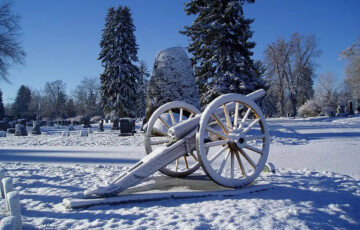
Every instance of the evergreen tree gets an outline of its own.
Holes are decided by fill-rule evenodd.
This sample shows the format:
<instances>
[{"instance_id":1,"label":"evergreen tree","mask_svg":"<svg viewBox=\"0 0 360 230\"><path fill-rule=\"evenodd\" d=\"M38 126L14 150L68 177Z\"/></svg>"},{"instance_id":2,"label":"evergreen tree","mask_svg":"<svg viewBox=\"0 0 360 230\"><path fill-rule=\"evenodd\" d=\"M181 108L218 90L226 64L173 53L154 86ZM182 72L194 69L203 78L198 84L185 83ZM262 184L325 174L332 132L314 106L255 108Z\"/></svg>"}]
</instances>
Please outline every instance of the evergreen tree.
<instances>
[{"instance_id":1,"label":"evergreen tree","mask_svg":"<svg viewBox=\"0 0 360 230\"><path fill-rule=\"evenodd\" d=\"M3 95L1 89L0 90L0 120L2 120L4 118L5 114L5 107L4 107L2 95Z\"/></svg>"},{"instance_id":2,"label":"evergreen tree","mask_svg":"<svg viewBox=\"0 0 360 230\"><path fill-rule=\"evenodd\" d=\"M139 74L140 72L138 85L137 92L137 100L136 98L137 111L136 115L139 117L143 117L145 114L146 107L147 89L148 84L150 75L148 68L145 62L144 61L140 61Z\"/></svg>"},{"instance_id":3,"label":"evergreen tree","mask_svg":"<svg viewBox=\"0 0 360 230\"><path fill-rule=\"evenodd\" d=\"M255 67L254 62L251 58L253 54L251 50L255 46L254 42L249 41L253 33L250 29L250 24L254 21L251 19L245 19L242 6L246 2L253 4L254 0L210 0L206 1L200 0L192 0L185 5L185 10L188 15L198 15L191 26L185 26L185 31L180 32L190 38L192 42L187 50L193 55L192 59L192 63L195 68L196 79L200 94L202 107L223 93L237 93L246 94L260 88L264 87L264 82L260 79L259 72Z\"/></svg>"},{"instance_id":4,"label":"evergreen tree","mask_svg":"<svg viewBox=\"0 0 360 230\"><path fill-rule=\"evenodd\" d=\"M18 118L26 116L29 109L29 105L31 101L31 90L27 87L23 85L21 85L17 93L17 95L15 101L13 105L13 114L16 116L18 116Z\"/></svg>"},{"instance_id":5,"label":"evergreen tree","mask_svg":"<svg viewBox=\"0 0 360 230\"><path fill-rule=\"evenodd\" d=\"M134 34L135 28L131 15L130 8L119 6L118 9L110 8L107 15L105 26L100 44L101 50L99 57L104 68L104 72L100 75L101 83L101 103L105 113L116 115L122 117L127 116L134 117L136 114L136 97L137 83L139 75L139 69L133 62L138 62L137 53L137 48L136 39Z\"/></svg>"}]
</instances>

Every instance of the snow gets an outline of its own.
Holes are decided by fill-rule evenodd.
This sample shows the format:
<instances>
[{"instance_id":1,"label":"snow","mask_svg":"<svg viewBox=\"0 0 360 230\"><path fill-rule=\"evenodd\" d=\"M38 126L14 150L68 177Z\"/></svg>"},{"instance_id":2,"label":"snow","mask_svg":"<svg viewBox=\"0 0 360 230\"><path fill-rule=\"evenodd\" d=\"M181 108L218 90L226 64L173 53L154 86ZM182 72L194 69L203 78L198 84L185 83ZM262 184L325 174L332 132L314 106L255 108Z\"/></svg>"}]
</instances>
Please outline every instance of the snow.
<instances>
[{"instance_id":1,"label":"snow","mask_svg":"<svg viewBox=\"0 0 360 230\"><path fill-rule=\"evenodd\" d=\"M95 127L88 137L79 137L80 126L67 137L61 135L64 127L42 128L42 135L30 135L26 137L16 137L10 134L0 139L0 168L5 169L13 179L15 189L20 192L23 229L246 229L360 229L360 207L360 116L341 118L320 117L307 119L297 118L267 119L272 137L268 161L275 165L276 173L262 175L255 180L256 184L267 183L271 188L258 192L242 192L226 196L213 192L212 196L176 199L171 198L161 200L113 205L102 205L79 209L66 209L62 203L64 198L80 198L84 190L95 184L103 184L117 176L145 155L142 133L136 133L134 137L119 137L117 132L110 130L110 126L105 127L105 132L97 132ZM153 179L162 175L156 173L143 183L153 183ZM1 209L0 219L6 214ZM4 207L3 200L0 200L0 207ZM179 194L186 197L186 191ZM200 169L197 173L203 173Z\"/></svg>"}]
</instances>

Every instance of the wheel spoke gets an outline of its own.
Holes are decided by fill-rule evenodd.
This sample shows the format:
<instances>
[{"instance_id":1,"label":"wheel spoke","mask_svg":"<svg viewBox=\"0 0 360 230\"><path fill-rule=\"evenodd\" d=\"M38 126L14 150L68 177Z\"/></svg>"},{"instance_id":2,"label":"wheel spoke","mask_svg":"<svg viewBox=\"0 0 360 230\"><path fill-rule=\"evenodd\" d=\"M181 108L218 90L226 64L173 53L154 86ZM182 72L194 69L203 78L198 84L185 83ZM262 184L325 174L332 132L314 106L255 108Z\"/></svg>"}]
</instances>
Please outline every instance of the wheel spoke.
<instances>
[{"instance_id":1,"label":"wheel spoke","mask_svg":"<svg viewBox=\"0 0 360 230\"><path fill-rule=\"evenodd\" d=\"M160 120L164 125L168 130L171 126L166 122L168 121L165 121L160 115L159 117Z\"/></svg>"},{"instance_id":2,"label":"wheel spoke","mask_svg":"<svg viewBox=\"0 0 360 230\"><path fill-rule=\"evenodd\" d=\"M216 141L205 143L204 146L205 147L207 148L221 145L224 145L228 143L228 140L219 140L221 141Z\"/></svg>"},{"instance_id":3,"label":"wheel spoke","mask_svg":"<svg viewBox=\"0 0 360 230\"><path fill-rule=\"evenodd\" d=\"M191 113L191 114L188 119L188 120L194 117L194 113Z\"/></svg>"},{"instance_id":4,"label":"wheel spoke","mask_svg":"<svg viewBox=\"0 0 360 230\"><path fill-rule=\"evenodd\" d=\"M175 170L177 173L178 169L179 159L180 158L176 159Z\"/></svg>"},{"instance_id":5,"label":"wheel spoke","mask_svg":"<svg viewBox=\"0 0 360 230\"><path fill-rule=\"evenodd\" d=\"M239 109L239 104L240 103L236 102L235 107L234 122L234 129L236 129L238 125L238 121Z\"/></svg>"},{"instance_id":6,"label":"wheel spoke","mask_svg":"<svg viewBox=\"0 0 360 230\"><path fill-rule=\"evenodd\" d=\"M231 153L231 162L230 173L231 179L234 179L234 154L232 150Z\"/></svg>"},{"instance_id":7,"label":"wheel spoke","mask_svg":"<svg viewBox=\"0 0 360 230\"><path fill-rule=\"evenodd\" d=\"M240 152L243 156L249 163L254 169L256 169L256 165L248 155L243 149L238 150L240 151Z\"/></svg>"},{"instance_id":8,"label":"wheel spoke","mask_svg":"<svg viewBox=\"0 0 360 230\"><path fill-rule=\"evenodd\" d=\"M247 128L243 130L243 133L247 133L250 129L260 121L260 119L258 119L254 120L248 127L245 127Z\"/></svg>"},{"instance_id":9,"label":"wheel spoke","mask_svg":"<svg viewBox=\"0 0 360 230\"><path fill-rule=\"evenodd\" d=\"M186 156L183 156L186 168L186 169L190 169L189 168L188 162Z\"/></svg>"},{"instance_id":10,"label":"wheel spoke","mask_svg":"<svg viewBox=\"0 0 360 230\"><path fill-rule=\"evenodd\" d=\"M168 135L167 131L166 133L162 130L159 129L155 127L153 127L152 131L153 131L163 136L168 136Z\"/></svg>"},{"instance_id":11,"label":"wheel spoke","mask_svg":"<svg viewBox=\"0 0 360 230\"><path fill-rule=\"evenodd\" d=\"M266 138L265 137L264 133L263 135L254 136L246 137L246 140L249 141L254 140Z\"/></svg>"},{"instance_id":12,"label":"wheel spoke","mask_svg":"<svg viewBox=\"0 0 360 230\"><path fill-rule=\"evenodd\" d=\"M244 147L248 149L258 153L262 155L263 153L263 151L259 149L254 147L247 144L246 143Z\"/></svg>"},{"instance_id":13,"label":"wheel spoke","mask_svg":"<svg viewBox=\"0 0 360 230\"><path fill-rule=\"evenodd\" d=\"M248 108L248 109L242 120L242 123L246 121L251 111L251 108Z\"/></svg>"},{"instance_id":14,"label":"wheel spoke","mask_svg":"<svg viewBox=\"0 0 360 230\"><path fill-rule=\"evenodd\" d=\"M192 156L196 162L199 162L198 158L196 157L194 153L190 153L191 157Z\"/></svg>"},{"instance_id":15,"label":"wheel spoke","mask_svg":"<svg viewBox=\"0 0 360 230\"><path fill-rule=\"evenodd\" d=\"M216 154L209 159L210 164L211 163L217 158L226 150L229 148L226 146L225 146L219 150Z\"/></svg>"},{"instance_id":16,"label":"wheel spoke","mask_svg":"<svg viewBox=\"0 0 360 230\"><path fill-rule=\"evenodd\" d=\"M229 134L229 131L227 127L216 114L213 113L212 115L219 125L225 134Z\"/></svg>"},{"instance_id":17,"label":"wheel spoke","mask_svg":"<svg viewBox=\"0 0 360 230\"><path fill-rule=\"evenodd\" d=\"M158 145L166 143L169 143L170 141L165 139L163 140L150 140L150 144L153 145Z\"/></svg>"},{"instance_id":18,"label":"wheel spoke","mask_svg":"<svg viewBox=\"0 0 360 230\"><path fill-rule=\"evenodd\" d=\"M172 110L171 109L168 111L171 119L172 124L175 125L176 123Z\"/></svg>"},{"instance_id":19,"label":"wheel spoke","mask_svg":"<svg viewBox=\"0 0 360 230\"><path fill-rule=\"evenodd\" d=\"M230 154L230 150L228 150L227 153L224 158L218 171L218 172L221 176L221 174L225 166L227 160Z\"/></svg>"},{"instance_id":20,"label":"wheel spoke","mask_svg":"<svg viewBox=\"0 0 360 230\"><path fill-rule=\"evenodd\" d=\"M223 104L223 108L226 121L226 122L228 129L232 130L233 126L232 128L231 120L229 116L229 114L226 104Z\"/></svg>"},{"instance_id":21,"label":"wheel spoke","mask_svg":"<svg viewBox=\"0 0 360 230\"><path fill-rule=\"evenodd\" d=\"M238 152L236 150L235 155L236 157L242 173L243 175L243 177L247 177L247 174L246 173L240 157Z\"/></svg>"},{"instance_id":22,"label":"wheel spoke","mask_svg":"<svg viewBox=\"0 0 360 230\"><path fill-rule=\"evenodd\" d=\"M179 122L182 122L183 118L183 108L180 108L180 113Z\"/></svg>"},{"instance_id":23,"label":"wheel spoke","mask_svg":"<svg viewBox=\"0 0 360 230\"><path fill-rule=\"evenodd\" d=\"M207 131L216 135L223 138L223 139L227 140L228 138L226 134L219 132L216 130L210 127L207 127L206 130Z\"/></svg>"}]
</instances>

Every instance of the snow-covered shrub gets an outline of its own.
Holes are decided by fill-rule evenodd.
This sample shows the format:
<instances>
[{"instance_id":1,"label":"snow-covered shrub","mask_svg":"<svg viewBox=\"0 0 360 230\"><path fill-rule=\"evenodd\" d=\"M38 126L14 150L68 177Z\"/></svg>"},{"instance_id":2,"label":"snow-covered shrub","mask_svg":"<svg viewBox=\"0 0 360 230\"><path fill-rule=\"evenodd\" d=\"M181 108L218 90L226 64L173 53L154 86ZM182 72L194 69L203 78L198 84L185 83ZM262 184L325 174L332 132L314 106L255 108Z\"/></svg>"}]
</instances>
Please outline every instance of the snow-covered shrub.
<instances>
[{"instance_id":1,"label":"snow-covered shrub","mask_svg":"<svg viewBox=\"0 0 360 230\"><path fill-rule=\"evenodd\" d=\"M307 101L298 109L298 115L305 117L317 116L321 112L321 108L318 103L313 99L311 99Z\"/></svg>"},{"instance_id":2,"label":"snow-covered shrub","mask_svg":"<svg viewBox=\"0 0 360 230\"><path fill-rule=\"evenodd\" d=\"M199 96L197 89L193 70L191 66L191 63L184 49L180 47L175 47L163 50L158 53L155 60L153 71L148 87L146 111L146 118L149 119L153 112L159 107L167 102L176 101L183 101L193 105L198 108L200 107Z\"/></svg>"}]
</instances>

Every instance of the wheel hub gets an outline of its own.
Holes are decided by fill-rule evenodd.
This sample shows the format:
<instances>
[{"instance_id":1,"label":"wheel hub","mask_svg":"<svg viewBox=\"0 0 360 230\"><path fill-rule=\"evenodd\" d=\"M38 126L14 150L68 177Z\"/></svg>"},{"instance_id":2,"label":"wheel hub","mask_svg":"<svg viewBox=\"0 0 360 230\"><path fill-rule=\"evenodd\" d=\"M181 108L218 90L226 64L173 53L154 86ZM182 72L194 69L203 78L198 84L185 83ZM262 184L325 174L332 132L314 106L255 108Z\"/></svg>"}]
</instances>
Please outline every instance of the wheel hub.
<instances>
[{"instance_id":1,"label":"wheel hub","mask_svg":"<svg viewBox=\"0 0 360 230\"><path fill-rule=\"evenodd\" d=\"M245 135L239 132L240 133L236 133L234 132L229 134L229 147L232 151L236 151L244 147L246 140Z\"/></svg>"}]
</instances>

